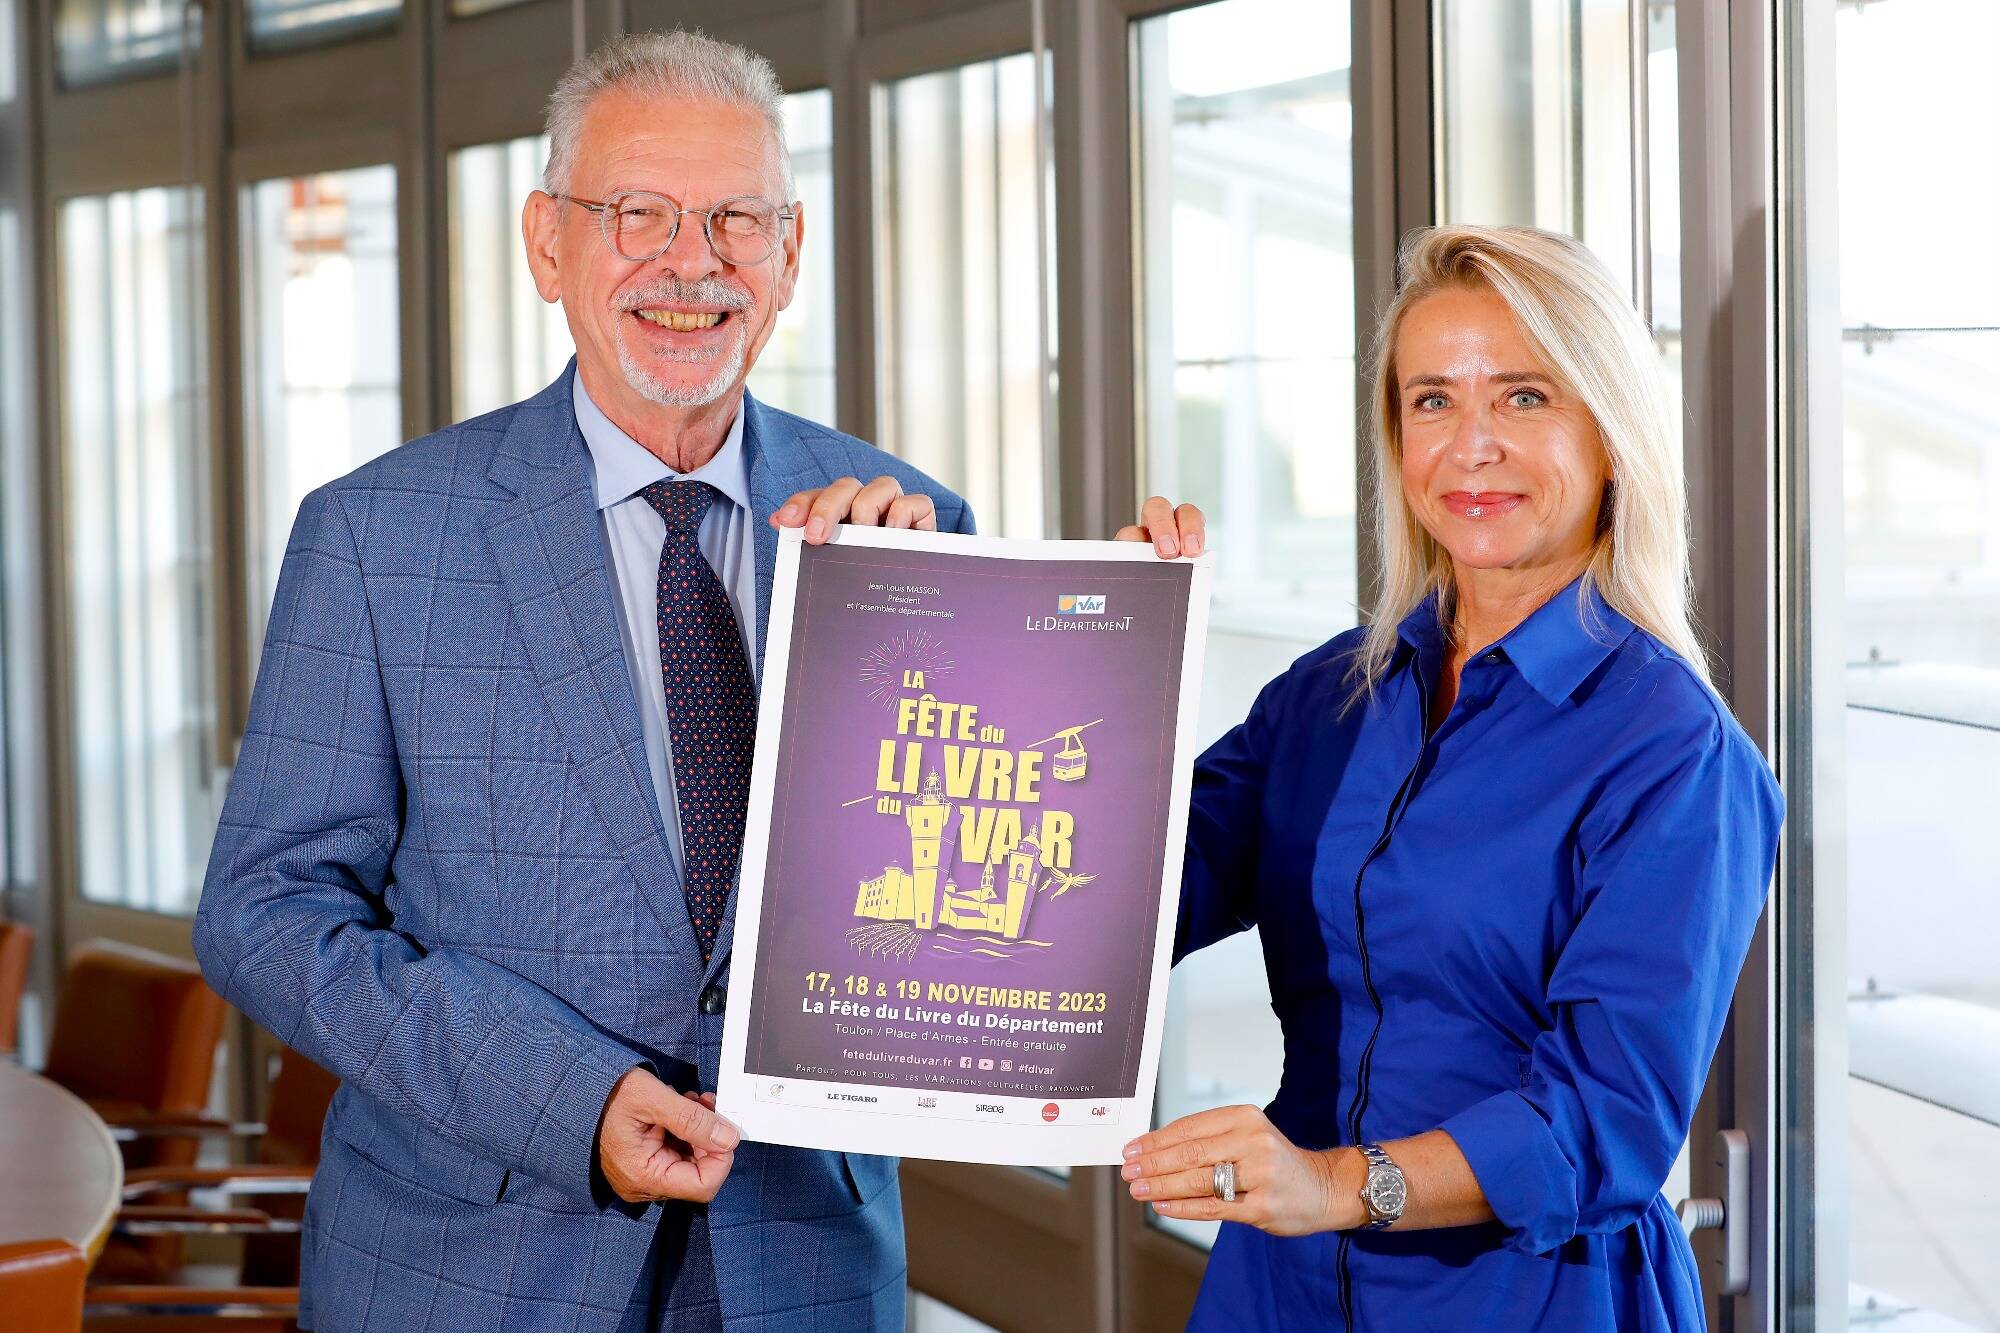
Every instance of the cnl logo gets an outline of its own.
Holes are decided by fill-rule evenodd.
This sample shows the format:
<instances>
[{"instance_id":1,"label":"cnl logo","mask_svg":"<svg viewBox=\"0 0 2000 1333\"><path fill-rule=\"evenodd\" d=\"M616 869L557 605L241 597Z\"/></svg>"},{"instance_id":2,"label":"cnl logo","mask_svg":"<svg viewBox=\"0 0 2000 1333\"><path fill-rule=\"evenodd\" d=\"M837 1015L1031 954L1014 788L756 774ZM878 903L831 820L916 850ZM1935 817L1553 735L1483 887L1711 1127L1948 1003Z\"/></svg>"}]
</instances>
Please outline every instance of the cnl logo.
<instances>
[{"instance_id":1,"label":"cnl logo","mask_svg":"<svg viewBox=\"0 0 2000 1333\"><path fill-rule=\"evenodd\" d=\"M1100 616L1106 613L1106 596L1102 594L1059 594L1058 612L1067 615L1085 615Z\"/></svg>"}]
</instances>

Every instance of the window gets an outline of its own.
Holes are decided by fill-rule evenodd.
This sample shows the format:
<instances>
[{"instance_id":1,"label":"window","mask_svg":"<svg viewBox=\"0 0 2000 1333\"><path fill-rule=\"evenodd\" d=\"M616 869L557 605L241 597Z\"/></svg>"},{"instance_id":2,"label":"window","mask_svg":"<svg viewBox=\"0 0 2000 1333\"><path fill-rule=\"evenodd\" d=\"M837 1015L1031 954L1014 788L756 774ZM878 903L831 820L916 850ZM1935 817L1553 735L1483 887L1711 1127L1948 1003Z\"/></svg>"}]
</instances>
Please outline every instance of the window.
<instances>
[{"instance_id":1,"label":"window","mask_svg":"<svg viewBox=\"0 0 2000 1333\"><path fill-rule=\"evenodd\" d=\"M455 18L472 16L525 3L527 0L450 0L450 15Z\"/></svg>"},{"instance_id":2,"label":"window","mask_svg":"<svg viewBox=\"0 0 2000 1333\"><path fill-rule=\"evenodd\" d=\"M1840 429L1810 441L1815 467L1839 468L1840 512L1812 512L1811 541L1840 543L1844 585L1829 590L1845 665L1844 747L1819 762L1838 782L1821 790L1814 817L1845 845L1844 863L1822 868L1815 892L1835 922L1844 877L1848 1074L1844 1107L1822 1111L1826 1133L1845 1125L1845 1168L1812 1204L1847 1226L1849 1319L1856 1328L1991 1327L2000 1321L2000 1273L1990 1261L2000 1240L2000 1081L2000 976L1991 942L2000 937L2000 878L1984 834L2000 769L2000 526L1987 495L2000 481L2000 263L1981 221L2000 209L2000 162L1971 127L2000 125L2000 95L1986 55L2000 46L2000 11L1980 0L1897 1L1836 9L1832 22L1837 118L1833 182L1809 204L1821 215L1837 211Z\"/></svg>"},{"instance_id":3,"label":"window","mask_svg":"<svg viewBox=\"0 0 2000 1333\"><path fill-rule=\"evenodd\" d=\"M1035 60L1024 54L896 81L887 86L879 258L886 355L881 443L969 500L982 533L1039 537L1052 526L1047 497L1051 351L1038 205L1051 191L1037 188L1038 104Z\"/></svg>"},{"instance_id":4,"label":"window","mask_svg":"<svg viewBox=\"0 0 2000 1333\"><path fill-rule=\"evenodd\" d=\"M176 0L59 0L54 25L59 80L65 87L76 87L175 67L186 45L199 42L200 24L188 18L185 5ZM0 46L11 44L11 32L0 31Z\"/></svg>"},{"instance_id":5,"label":"window","mask_svg":"<svg viewBox=\"0 0 2000 1333\"><path fill-rule=\"evenodd\" d=\"M69 201L61 212L64 383L63 448L72 704L81 890L86 899L166 912L193 911L220 794L214 768L211 649L206 618L209 584L207 475L201 443L205 429L201 197L182 189L161 188Z\"/></svg>"},{"instance_id":6,"label":"window","mask_svg":"<svg viewBox=\"0 0 2000 1333\"><path fill-rule=\"evenodd\" d=\"M1533 225L1579 237L1601 257L1629 293L1639 292L1638 213L1632 131L1635 78L1631 18L1634 7L1625 0L1525 0L1501 5L1479 0L1436 0L1434 23L1439 215L1444 222Z\"/></svg>"},{"instance_id":7,"label":"window","mask_svg":"<svg viewBox=\"0 0 2000 1333\"><path fill-rule=\"evenodd\" d=\"M246 191L244 277L248 460L250 604L258 641L297 509L306 494L401 442L395 183L393 167L375 166L350 171L262 181Z\"/></svg>"},{"instance_id":8,"label":"window","mask_svg":"<svg viewBox=\"0 0 2000 1333\"><path fill-rule=\"evenodd\" d=\"M1202 506L1219 566L1200 730L1205 744L1242 719L1258 689L1302 651L1356 622L1355 320L1349 7L1320 0L1227 0L1137 24L1137 173L1143 489ZM1276 1090L1283 1052L1257 937L1253 931L1212 946L1179 965L1170 992L1157 1107L1159 1123L1219 1104L1268 1101ZM1155 1219L1172 1230L1206 1245L1216 1226Z\"/></svg>"},{"instance_id":9,"label":"window","mask_svg":"<svg viewBox=\"0 0 2000 1333\"><path fill-rule=\"evenodd\" d=\"M248 32L252 49L269 50L305 45L386 28L393 25L401 13L402 0L246 0Z\"/></svg>"},{"instance_id":10,"label":"window","mask_svg":"<svg viewBox=\"0 0 2000 1333\"><path fill-rule=\"evenodd\" d=\"M454 420L461 420L524 399L556 379L573 353L573 345L560 303L544 303L532 280L522 240L521 214L528 195L539 188L549 149L547 136L528 137L453 152L450 175L451 284Z\"/></svg>"},{"instance_id":11,"label":"window","mask_svg":"<svg viewBox=\"0 0 2000 1333\"><path fill-rule=\"evenodd\" d=\"M803 236L800 273L792 304L780 315L749 379L750 391L769 404L823 423L833 424L836 414L833 304L834 284L832 145L832 98L824 89L792 94L785 99L786 138L793 165L796 197L803 205Z\"/></svg>"}]
</instances>

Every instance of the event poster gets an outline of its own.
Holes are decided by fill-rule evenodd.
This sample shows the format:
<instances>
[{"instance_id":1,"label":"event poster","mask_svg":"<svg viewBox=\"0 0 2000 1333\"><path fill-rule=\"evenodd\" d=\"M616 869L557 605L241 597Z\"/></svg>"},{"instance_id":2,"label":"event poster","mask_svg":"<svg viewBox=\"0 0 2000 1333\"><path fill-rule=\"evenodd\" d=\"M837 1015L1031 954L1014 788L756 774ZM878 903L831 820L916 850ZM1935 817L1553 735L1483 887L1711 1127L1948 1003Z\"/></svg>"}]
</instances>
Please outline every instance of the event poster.
<instances>
[{"instance_id":1,"label":"event poster","mask_svg":"<svg viewBox=\"0 0 2000 1333\"><path fill-rule=\"evenodd\" d=\"M844 526L822 547L782 533L769 626L718 1100L751 1140L851 1151L1023 1165L1109 1164L1150 1119L1182 862L1211 558L1162 561L1146 543L1006 540Z\"/></svg>"}]
</instances>

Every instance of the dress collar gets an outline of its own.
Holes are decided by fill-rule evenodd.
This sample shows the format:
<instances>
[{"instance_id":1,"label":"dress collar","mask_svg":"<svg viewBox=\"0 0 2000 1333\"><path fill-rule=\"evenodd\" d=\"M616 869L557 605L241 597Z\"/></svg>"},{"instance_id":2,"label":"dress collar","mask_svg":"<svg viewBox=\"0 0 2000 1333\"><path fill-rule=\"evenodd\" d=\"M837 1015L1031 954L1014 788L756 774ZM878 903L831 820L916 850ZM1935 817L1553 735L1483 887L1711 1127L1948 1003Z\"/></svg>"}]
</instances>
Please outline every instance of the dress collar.
<instances>
[{"instance_id":1,"label":"dress collar","mask_svg":"<svg viewBox=\"0 0 2000 1333\"><path fill-rule=\"evenodd\" d=\"M1495 644L1483 647L1481 651L1499 651L1537 692L1552 703L1564 703L1593 671L1635 630L1632 622L1608 604L1594 581L1584 575L1563 588ZM1428 675L1447 649L1447 636L1438 611L1439 593L1434 591L1399 624L1399 639L1417 654Z\"/></svg>"}]
</instances>

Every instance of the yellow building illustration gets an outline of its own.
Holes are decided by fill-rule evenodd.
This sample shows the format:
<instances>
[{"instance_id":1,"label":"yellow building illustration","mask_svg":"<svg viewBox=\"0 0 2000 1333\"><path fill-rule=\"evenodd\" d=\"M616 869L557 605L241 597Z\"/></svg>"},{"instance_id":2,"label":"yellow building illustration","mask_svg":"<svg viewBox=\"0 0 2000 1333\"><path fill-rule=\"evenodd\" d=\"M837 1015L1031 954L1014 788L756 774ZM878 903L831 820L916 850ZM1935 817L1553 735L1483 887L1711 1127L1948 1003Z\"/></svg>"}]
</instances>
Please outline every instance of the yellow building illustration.
<instances>
[{"instance_id":1,"label":"yellow building illustration","mask_svg":"<svg viewBox=\"0 0 2000 1333\"><path fill-rule=\"evenodd\" d=\"M875 920L908 922L917 931L928 931L937 926L995 934L1012 940L1021 938L1037 887L1041 846L1033 831L1005 854L1005 888L996 885L996 863L986 864L978 887L963 891L949 878L940 886L940 861L944 830L953 806L944 798L937 770L929 772L919 796L904 809L911 836L911 871L892 865L875 878L859 882L854 915Z\"/></svg>"}]
</instances>

